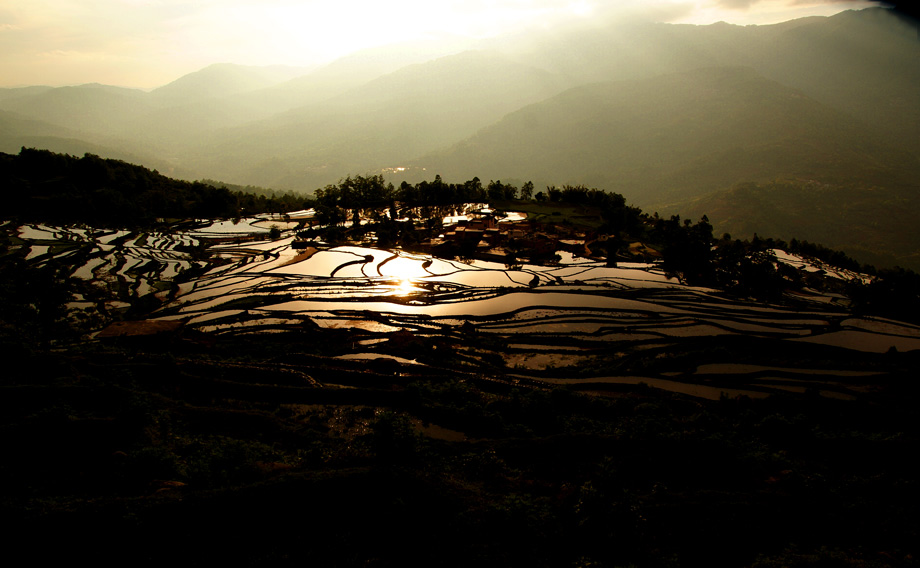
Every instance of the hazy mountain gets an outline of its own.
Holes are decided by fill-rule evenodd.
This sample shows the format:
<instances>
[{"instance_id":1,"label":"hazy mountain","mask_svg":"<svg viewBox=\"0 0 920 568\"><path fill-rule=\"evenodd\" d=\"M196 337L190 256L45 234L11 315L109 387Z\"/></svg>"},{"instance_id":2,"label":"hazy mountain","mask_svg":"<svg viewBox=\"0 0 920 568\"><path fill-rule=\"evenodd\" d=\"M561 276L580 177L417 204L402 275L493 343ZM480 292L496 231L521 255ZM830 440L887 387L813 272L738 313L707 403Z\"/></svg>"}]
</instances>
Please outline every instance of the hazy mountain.
<instances>
[{"instance_id":1,"label":"hazy mountain","mask_svg":"<svg viewBox=\"0 0 920 568\"><path fill-rule=\"evenodd\" d=\"M76 132L67 128L52 124L39 120L24 117L12 112L0 110L0 140L8 141L14 141L21 137L28 136L75 136Z\"/></svg>"},{"instance_id":2,"label":"hazy mountain","mask_svg":"<svg viewBox=\"0 0 920 568\"><path fill-rule=\"evenodd\" d=\"M0 101L5 101L25 97L29 97L53 89L53 87L43 86L32 86L28 87L6 88L0 88Z\"/></svg>"},{"instance_id":3,"label":"hazy mountain","mask_svg":"<svg viewBox=\"0 0 920 568\"><path fill-rule=\"evenodd\" d=\"M824 21L814 21L786 30L760 55L758 69L766 76L806 92L814 98L859 119L873 131L920 155L920 67L920 37L917 26L882 9L873 9L856 12L844 12Z\"/></svg>"},{"instance_id":4,"label":"hazy mountain","mask_svg":"<svg viewBox=\"0 0 920 568\"><path fill-rule=\"evenodd\" d=\"M655 207L730 186L738 181L759 181L785 177L811 179L853 178L868 182L880 174L897 177L905 163L892 160L890 148L866 133L866 127L843 113L816 102L799 91L767 79L748 68L707 68L641 80L598 83L575 88L513 113L454 147L415 162L450 179L487 178L530 178L548 183L583 183L620 192L643 207Z\"/></svg>"},{"instance_id":5,"label":"hazy mountain","mask_svg":"<svg viewBox=\"0 0 920 568\"><path fill-rule=\"evenodd\" d=\"M10 110L26 118L43 119L71 130L80 131L83 139L96 142L101 138L119 137L138 155L157 154L170 161L189 155L186 148L195 148L210 141L209 133L264 119L290 109L327 100L401 67L454 52L470 45L470 39L451 39L445 42L419 41L362 50L315 70L280 66L259 67L227 64L217 64L187 75L150 92L93 85L55 89L44 87L0 90L0 109ZM185 160L195 171L201 169Z\"/></svg>"},{"instance_id":6,"label":"hazy mountain","mask_svg":"<svg viewBox=\"0 0 920 568\"><path fill-rule=\"evenodd\" d=\"M316 70L292 79L284 83L239 97L245 102L273 109L277 112L330 100L339 95L384 75L413 64L422 63L471 49L477 42L464 38L444 38L440 40L422 40L364 49L342 57Z\"/></svg>"},{"instance_id":7,"label":"hazy mountain","mask_svg":"<svg viewBox=\"0 0 920 568\"><path fill-rule=\"evenodd\" d=\"M920 72L914 63L920 53L915 31L883 10L868 10L826 18L808 18L771 26L680 26L653 24L629 27L609 27L532 39L530 45L501 46L505 53L480 51L480 61L466 54L409 66L344 92L322 81L322 73L302 77L275 89L310 84L314 91L300 91L304 99L327 99L323 104L312 104L218 137L220 149L210 143L190 149L189 157L207 164L208 175L218 175L214 168L228 167L245 182L300 188L320 186L352 172L396 165L414 152L421 156L460 140L458 136L482 126L495 109L511 111L568 87L616 80L646 78L703 67L735 65L750 66L765 77L799 90L800 94L862 122L849 127L853 137L856 129L885 138L916 154L920 154L920 117L916 102L920 99ZM688 167L701 193L716 190L736 181L735 176L703 170L723 166L703 144L693 140L676 152L703 150ZM530 99L517 98L515 71L503 75L480 67L486 54L510 68L525 69L532 75L543 69L551 87L536 90ZM569 164L569 155L581 156L581 165L595 150L592 136L582 136L545 149L551 161ZM597 179L606 184L622 172L604 174L604 163L587 164L597 171L581 172L578 179ZM517 149L512 146L492 149L489 159L497 163L507 156L510 169ZM786 158L793 150L769 152L760 159L769 163ZM819 136L821 116L805 119ZM495 177L518 176L500 167ZM342 77L329 68L329 77ZM631 149L624 147L623 161ZM487 105L472 112L473 105ZM589 99L576 104L595 104Z\"/></svg>"},{"instance_id":8,"label":"hazy mountain","mask_svg":"<svg viewBox=\"0 0 920 568\"><path fill-rule=\"evenodd\" d=\"M140 109L132 122L123 125L120 135L167 148L174 157L183 155L185 146L200 144L202 135L216 129L225 128L264 118L280 112L281 108L259 100L260 93L307 73L310 69L284 66L245 66L229 64L216 64L184 76L171 83L150 92L148 99L154 108Z\"/></svg>"},{"instance_id":9,"label":"hazy mountain","mask_svg":"<svg viewBox=\"0 0 920 568\"><path fill-rule=\"evenodd\" d=\"M225 64L215 65L185 76L150 93L162 107L142 115L140 130L148 140L160 144L188 147L209 143L207 133L265 119L291 109L321 103L402 67L459 49L469 40L442 43L421 41L361 50L314 70L278 66L272 67L249 67Z\"/></svg>"},{"instance_id":10,"label":"hazy mountain","mask_svg":"<svg viewBox=\"0 0 920 568\"><path fill-rule=\"evenodd\" d=\"M592 27L488 43L491 49L448 55L466 46L459 40L445 45L421 42L364 50L287 81L280 80L293 69L213 65L151 92L89 86L34 90L4 90L0 97L0 109L87 133L117 137L141 153L166 152L168 160L180 160L189 171L233 181L311 190L356 171L373 170L441 150L510 113L572 87L661 76L704 67L746 66L825 105L862 121L862 127L920 156L920 68L915 63L920 53L917 31L882 9L843 13L830 18L808 18L770 26L636 24ZM575 155L593 171L583 171L578 179L619 180L623 170L604 172L602 162L587 163L597 151L595 140L584 136L544 149L550 162L569 161L562 156ZM702 187L732 177L702 170L714 154L695 139L682 149L673 143L674 153L703 152L695 157L699 190L724 190L724 186ZM628 160L631 151L627 144L619 161ZM508 178L511 174L501 170L494 175ZM590 97L576 104L596 104ZM585 107L585 121L595 112Z\"/></svg>"},{"instance_id":11,"label":"hazy mountain","mask_svg":"<svg viewBox=\"0 0 920 568\"><path fill-rule=\"evenodd\" d=\"M0 111L0 152L15 154L23 147L48 149L55 152L76 155L90 153L135 163L143 163L152 168L157 168L171 175L188 176L189 172L178 169L163 158L163 152L144 153L136 144L64 127L38 120L28 118L6 111Z\"/></svg>"},{"instance_id":12,"label":"hazy mountain","mask_svg":"<svg viewBox=\"0 0 920 568\"><path fill-rule=\"evenodd\" d=\"M40 90L35 95L10 98L0 101L0 109L14 112L24 117L39 120L72 129L101 133L113 133L121 130L150 108L146 93L140 90L93 84Z\"/></svg>"},{"instance_id":13,"label":"hazy mountain","mask_svg":"<svg viewBox=\"0 0 920 568\"><path fill-rule=\"evenodd\" d=\"M886 10L879 8L844 12L831 17L810 17L767 26L739 26L721 23L706 26L655 24L635 24L585 28L578 33L532 36L524 43L506 48L522 62L568 76L577 83L645 78L703 67L722 66L750 66L768 78L801 90L813 98L859 118L868 127L913 147L915 152L920 152L920 69L916 63L920 57L920 40L917 27Z\"/></svg>"},{"instance_id":14,"label":"hazy mountain","mask_svg":"<svg viewBox=\"0 0 920 568\"><path fill-rule=\"evenodd\" d=\"M209 142L189 151L193 160L207 165L208 176L229 172L242 183L256 183L306 189L311 189L354 171L364 171L407 161L431 148L447 145L462 139L523 105L540 100L561 90L561 80L547 72L523 66L491 53L471 51L404 68L363 85L327 102L294 109L263 121L220 132Z\"/></svg>"},{"instance_id":15,"label":"hazy mountain","mask_svg":"<svg viewBox=\"0 0 920 568\"><path fill-rule=\"evenodd\" d=\"M150 98L160 104L168 105L190 104L204 99L224 98L243 93L267 88L308 73L311 69L285 66L245 66L224 63L212 65L196 72L184 76L150 92Z\"/></svg>"}]
</instances>

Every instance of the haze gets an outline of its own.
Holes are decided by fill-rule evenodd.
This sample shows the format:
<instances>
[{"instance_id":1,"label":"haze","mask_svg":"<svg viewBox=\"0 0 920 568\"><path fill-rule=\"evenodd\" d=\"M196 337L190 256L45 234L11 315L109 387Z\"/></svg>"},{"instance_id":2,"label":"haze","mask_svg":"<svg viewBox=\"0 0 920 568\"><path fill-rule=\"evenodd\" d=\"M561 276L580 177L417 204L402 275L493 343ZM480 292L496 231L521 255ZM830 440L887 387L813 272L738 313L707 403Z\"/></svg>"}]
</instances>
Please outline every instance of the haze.
<instances>
[{"instance_id":1,"label":"haze","mask_svg":"<svg viewBox=\"0 0 920 568\"><path fill-rule=\"evenodd\" d=\"M475 41L511 33L605 23L615 19L702 24L724 21L737 24L766 24L812 15L828 15L875 4L867 1L733 0L687 2L659 0L655 2L582 0L491 0L431 2L427 0L399 0L382 3L362 0L343 0L335 3L303 0L206 0L192 3L176 0L33 0L0 6L0 86L48 85L55 86L95 83L153 89L212 63L224 62L248 65L285 65L311 68L360 49L413 41L416 49L459 51Z\"/></svg>"}]
</instances>

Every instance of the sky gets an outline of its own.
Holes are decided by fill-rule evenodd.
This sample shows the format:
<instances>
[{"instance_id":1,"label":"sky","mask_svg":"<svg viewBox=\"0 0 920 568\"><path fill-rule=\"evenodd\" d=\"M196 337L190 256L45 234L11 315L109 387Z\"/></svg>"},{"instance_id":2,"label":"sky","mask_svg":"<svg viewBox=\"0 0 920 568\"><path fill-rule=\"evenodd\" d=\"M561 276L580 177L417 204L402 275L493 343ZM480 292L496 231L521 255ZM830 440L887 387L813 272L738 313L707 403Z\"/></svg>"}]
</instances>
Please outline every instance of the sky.
<instances>
[{"instance_id":1,"label":"sky","mask_svg":"<svg viewBox=\"0 0 920 568\"><path fill-rule=\"evenodd\" d=\"M860 9L878 3L860 0L441 0L0 0L0 86L50 85L55 86L95 83L142 88L155 88L211 64L316 66L360 49L414 40L447 38L490 38L506 33L550 30L555 26L590 25L615 19L700 24L722 21L740 25L768 24L811 15L829 16L847 9Z\"/></svg>"}]
</instances>

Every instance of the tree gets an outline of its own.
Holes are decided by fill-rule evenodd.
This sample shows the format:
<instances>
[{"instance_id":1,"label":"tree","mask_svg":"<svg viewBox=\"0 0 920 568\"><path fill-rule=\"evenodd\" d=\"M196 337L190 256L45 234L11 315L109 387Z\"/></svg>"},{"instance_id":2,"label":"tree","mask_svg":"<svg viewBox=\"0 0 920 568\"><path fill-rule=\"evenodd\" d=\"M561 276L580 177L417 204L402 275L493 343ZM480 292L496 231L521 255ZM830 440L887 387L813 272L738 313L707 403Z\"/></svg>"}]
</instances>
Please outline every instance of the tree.
<instances>
[{"instance_id":1,"label":"tree","mask_svg":"<svg viewBox=\"0 0 920 568\"><path fill-rule=\"evenodd\" d=\"M520 189L520 199L525 200L532 200L534 186L531 181L527 181Z\"/></svg>"},{"instance_id":2,"label":"tree","mask_svg":"<svg viewBox=\"0 0 920 568\"><path fill-rule=\"evenodd\" d=\"M340 190L338 186L332 185L328 185L324 188L315 191L316 206L315 204L316 213L315 217L317 222L323 225L335 226L344 223L346 218L345 213L339 206Z\"/></svg>"},{"instance_id":3,"label":"tree","mask_svg":"<svg viewBox=\"0 0 920 568\"><path fill-rule=\"evenodd\" d=\"M490 201L505 200L507 194L506 187L500 180L495 181L490 181L488 185L488 198ZM516 193L516 187L515 190Z\"/></svg>"},{"instance_id":4,"label":"tree","mask_svg":"<svg viewBox=\"0 0 920 568\"><path fill-rule=\"evenodd\" d=\"M474 178L464 183L463 186L462 193L458 196L459 202L480 202L488 199L486 191L483 187L481 181L478 177L474 177Z\"/></svg>"},{"instance_id":5,"label":"tree","mask_svg":"<svg viewBox=\"0 0 920 568\"><path fill-rule=\"evenodd\" d=\"M705 215L695 226L688 218L682 225L680 217L675 215L668 220L658 219L655 225L656 236L663 246L663 266L668 273L682 276L687 283L705 285L713 282L712 227Z\"/></svg>"}]
</instances>

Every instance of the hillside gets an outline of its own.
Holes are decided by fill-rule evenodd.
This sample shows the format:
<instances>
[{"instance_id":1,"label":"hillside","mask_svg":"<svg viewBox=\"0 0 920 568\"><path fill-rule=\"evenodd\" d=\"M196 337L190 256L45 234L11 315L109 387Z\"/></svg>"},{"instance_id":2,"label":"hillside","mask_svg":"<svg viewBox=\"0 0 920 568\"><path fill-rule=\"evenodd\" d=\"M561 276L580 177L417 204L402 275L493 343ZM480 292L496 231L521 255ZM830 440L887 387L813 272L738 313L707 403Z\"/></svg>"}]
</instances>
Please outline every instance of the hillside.
<instances>
[{"instance_id":1,"label":"hillside","mask_svg":"<svg viewBox=\"0 0 920 568\"><path fill-rule=\"evenodd\" d=\"M537 101L559 90L559 80L546 72L522 66L495 55L482 52L465 52L423 64L410 66L375 80L324 103L297 108L265 120L218 132L203 145L188 150L189 156L214 176L254 183L269 176L271 186L316 188L328 180L331 172L348 173L353 168L377 169L392 164L403 163L433 147L439 147L467 136L525 104Z\"/></svg>"},{"instance_id":2,"label":"hillside","mask_svg":"<svg viewBox=\"0 0 920 568\"><path fill-rule=\"evenodd\" d=\"M857 120L811 99L799 91L766 79L749 68L710 68L642 80L600 83L579 87L516 112L444 152L418 160L417 165L458 178L475 170L487 178L531 176L553 184L568 180L615 189L643 206L659 206L678 199L698 195L742 181L759 181L785 177L827 180L848 180L866 183L906 183L917 167L909 158L870 135Z\"/></svg>"},{"instance_id":3,"label":"hillside","mask_svg":"<svg viewBox=\"0 0 920 568\"><path fill-rule=\"evenodd\" d=\"M147 93L139 90L114 87L95 84L88 84L72 87L64 87L46 90L30 96L21 96L2 101L3 109L14 112L28 118L38 119L71 129L101 134L111 134L116 133L151 108Z\"/></svg>"},{"instance_id":4,"label":"hillside","mask_svg":"<svg viewBox=\"0 0 920 568\"><path fill-rule=\"evenodd\" d=\"M150 98L159 104L164 105L189 104L205 99L224 98L239 94L268 88L308 73L310 69L281 66L261 67L226 64L214 64L196 72L191 73L150 92Z\"/></svg>"},{"instance_id":5,"label":"hillside","mask_svg":"<svg viewBox=\"0 0 920 568\"><path fill-rule=\"evenodd\" d=\"M830 184L803 180L762 183L745 183L675 207L691 216L708 214L718 235L726 231L735 237L748 238L756 233L786 239L795 237L821 243L844 251L862 262L882 266L900 266L916 270L920 269L920 237L914 229L920 209L916 193L910 190L898 191L876 186L844 183Z\"/></svg>"},{"instance_id":6,"label":"hillside","mask_svg":"<svg viewBox=\"0 0 920 568\"><path fill-rule=\"evenodd\" d=\"M8 527L10 554L50 562L91 560L94 566L173 563L250 565L553 566L746 567L862 566L900 568L916 566L918 474L911 454L918 441L916 370L920 353L920 276L902 272L859 273L845 257L811 246L792 253L784 242L713 239L710 225L645 215L617 195L568 186L541 203L514 202L512 187L435 181L392 188L380 176L351 178L323 191L312 210L229 219L201 218L234 211L231 192L173 180L129 164L29 150L0 158L2 184L42 190L16 220L0 223L0 353L19 370L0 377L0 438L8 458L0 462L0 517ZM139 205L189 205L180 221L128 226L123 200ZM420 234L463 235L457 255L425 252ZM67 190L95 201L90 208L50 208ZM107 203L123 218L89 224ZM595 223L604 223L622 238L598 239ZM381 216L397 196L404 219ZM481 205L491 194L502 197L503 212ZM387 233L400 238L398 249L382 243ZM489 247L478 246L487 223Z\"/></svg>"},{"instance_id":7,"label":"hillside","mask_svg":"<svg viewBox=\"0 0 920 568\"><path fill-rule=\"evenodd\" d=\"M183 219L198 216L236 217L243 208L249 212L274 211L284 208L295 209L303 204L303 198L292 195L265 197L200 182L189 182L171 178L138 165L86 153L82 158L40 150L23 148L15 155L0 153L0 180L5 192L5 219L40 220L74 224L89 223L99 226L133 227L154 225L166 219Z\"/></svg>"},{"instance_id":8,"label":"hillside","mask_svg":"<svg viewBox=\"0 0 920 568\"><path fill-rule=\"evenodd\" d=\"M920 123L916 101L920 98L920 69L914 64L920 52L916 26L885 9L878 8L858 11L846 11L828 18L816 17L798 19L772 25L738 26L722 22L706 26L650 24L617 25L594 27L563 35L547 34L530 38L526 44L518 47L517 54L522 62L569 76L576 83L641 79L704 67L737 66L751 67L764 76L801 91L810 97L856 118L875 133L893 138L917 152Z\"/></svg>"}]
</instances>

